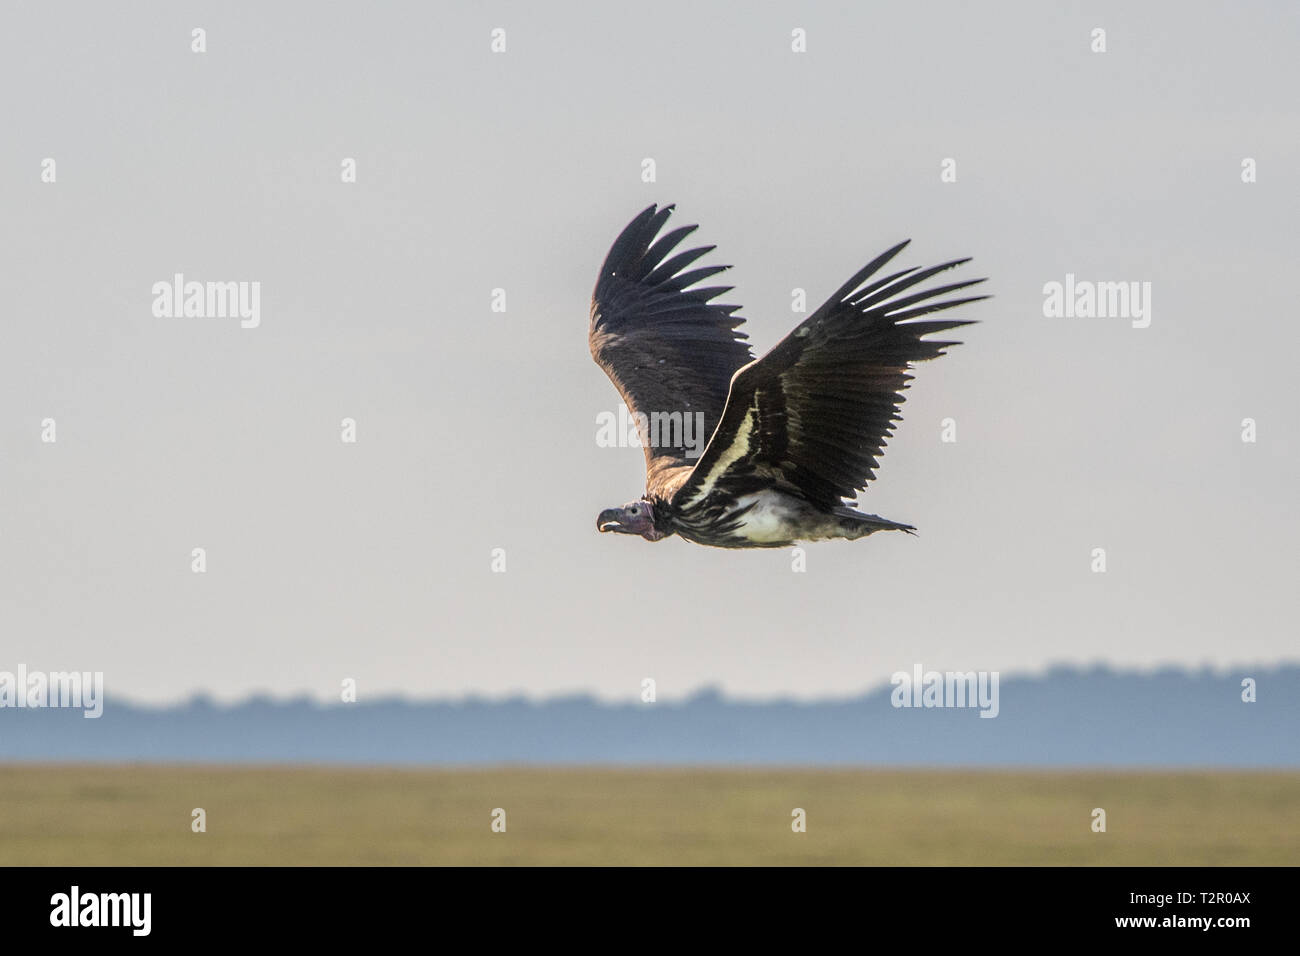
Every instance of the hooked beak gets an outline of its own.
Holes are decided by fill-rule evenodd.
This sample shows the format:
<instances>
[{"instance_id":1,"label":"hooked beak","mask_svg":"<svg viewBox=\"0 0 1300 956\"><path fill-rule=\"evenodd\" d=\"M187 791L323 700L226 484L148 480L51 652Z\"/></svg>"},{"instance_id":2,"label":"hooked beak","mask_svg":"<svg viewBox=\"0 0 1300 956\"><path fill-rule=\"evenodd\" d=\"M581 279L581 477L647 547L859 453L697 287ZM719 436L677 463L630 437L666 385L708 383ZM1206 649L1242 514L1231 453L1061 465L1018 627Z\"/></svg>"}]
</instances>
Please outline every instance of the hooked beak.
<instances>
[{"instance_id":1,"label":"hooked beak","mask_svg":"<svg viewBox=\"0 0 1300 956\"><path fill-rule=\"evenodd\" d=\"M621 509L606 509L599 514L597 521L597 528L599 532L603 532L616 531L622 529L622 513Z\"/></svg>"}]
</instances>

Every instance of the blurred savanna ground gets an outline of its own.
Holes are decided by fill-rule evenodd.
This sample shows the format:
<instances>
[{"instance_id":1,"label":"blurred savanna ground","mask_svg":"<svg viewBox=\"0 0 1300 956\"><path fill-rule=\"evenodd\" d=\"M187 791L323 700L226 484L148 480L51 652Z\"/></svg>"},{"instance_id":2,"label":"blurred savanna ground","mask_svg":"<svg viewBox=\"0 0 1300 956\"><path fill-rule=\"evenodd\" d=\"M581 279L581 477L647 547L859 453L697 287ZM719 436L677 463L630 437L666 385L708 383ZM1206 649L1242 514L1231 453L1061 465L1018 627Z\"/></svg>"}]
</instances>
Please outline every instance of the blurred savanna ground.
<instances>
[{"instance_id":1,"label":"blurred savanna ground","mask_svg":"<svg viewBox=\"0 0 1300 956\"><path fill-rule=\"evenodd\" d=\"M1095 770L1073 771L542 768L424 769L216 766L85 766L23 764L0 766L0 865L783 865L1293 865L1300 861L1300 772ZM1093 808L1106 811L1106 833L1092 832ZM807 832L792 832L794 809L806 811ZM206 833L191 831L194 808L206 813ZM492 832L493 811L505 810L505 832Z\"/></svg>"}]
</instances>

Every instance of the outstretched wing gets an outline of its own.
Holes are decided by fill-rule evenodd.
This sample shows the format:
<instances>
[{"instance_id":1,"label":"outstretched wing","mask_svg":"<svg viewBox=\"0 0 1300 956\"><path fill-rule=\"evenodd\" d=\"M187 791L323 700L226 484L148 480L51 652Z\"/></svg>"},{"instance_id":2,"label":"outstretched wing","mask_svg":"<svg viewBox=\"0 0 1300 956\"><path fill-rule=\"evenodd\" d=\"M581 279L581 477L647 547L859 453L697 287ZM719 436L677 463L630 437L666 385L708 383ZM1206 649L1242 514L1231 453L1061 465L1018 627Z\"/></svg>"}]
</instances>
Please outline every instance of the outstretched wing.
<instances>
[{"instance_id":1,"label":"outstretched wing","mask_svg":"<svg viewBox=\"0 0 1300 956\"><path fill-rule=\"evenodd\" d=\"M648 426L649 435L641 435L646 455L648 492L663 488L675 473L685 474L694 466L722 414L733 373L753 358L744 335L736 330L745 320L733 314L740 306L716 305L711 301L732 287L691 288L730 266L714 266L689 270L690 265L713 249L711 245L668 256L697 226L682 227L657 235L675 207L651 206L640 213L617 237L601 269L591 303L589 343L592 356L613 382L631 413Z\"/></svg>"},{"instance_id":2,"label":"outstretched wing","mask_svg":"<svg viewBox=\"0 0 1300 956\"><path fill-rule=\"evenodd\" d=\"M674 505L690 507L717 491L737 496L773 483L827 510L839 507L874 477L887 439L897 422L912 363L936 357L958 342L926 340L924 336L972 323L964 321L910 321L921 316L988 297L981 295L932 301L985 280L978 279L902 294L932 276L969 260L958 260L922 270L910 269L868 282L908 244L903 242L876 258L848 281L835 295L763 357L742 368L733 379L720 426L692 472L674 496Z\"/></svg>"}]
</instances>

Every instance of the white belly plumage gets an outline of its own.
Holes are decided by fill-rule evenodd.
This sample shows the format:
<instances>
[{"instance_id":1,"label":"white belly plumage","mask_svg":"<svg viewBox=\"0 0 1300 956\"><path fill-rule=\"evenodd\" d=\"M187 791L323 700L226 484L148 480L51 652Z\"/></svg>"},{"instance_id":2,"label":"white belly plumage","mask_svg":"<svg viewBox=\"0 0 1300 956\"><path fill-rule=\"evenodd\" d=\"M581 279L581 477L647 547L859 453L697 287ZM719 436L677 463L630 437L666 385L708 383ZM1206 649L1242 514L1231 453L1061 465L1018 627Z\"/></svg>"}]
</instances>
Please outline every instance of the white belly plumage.
<instances>
[{"instance_id":1,"label":"white belly plumage","mask_svg":"<svg viewBox=\"0 0 1300 956\"><path fill-rule=\"evenodd\" d=\"M783 542L798 538L798 518L808 507L805 503L778 492L771 491L743 496L737 499L737 511L753 504L751 509L741 517L736 533L754 542Z\"/></svg>"}]
</instances>

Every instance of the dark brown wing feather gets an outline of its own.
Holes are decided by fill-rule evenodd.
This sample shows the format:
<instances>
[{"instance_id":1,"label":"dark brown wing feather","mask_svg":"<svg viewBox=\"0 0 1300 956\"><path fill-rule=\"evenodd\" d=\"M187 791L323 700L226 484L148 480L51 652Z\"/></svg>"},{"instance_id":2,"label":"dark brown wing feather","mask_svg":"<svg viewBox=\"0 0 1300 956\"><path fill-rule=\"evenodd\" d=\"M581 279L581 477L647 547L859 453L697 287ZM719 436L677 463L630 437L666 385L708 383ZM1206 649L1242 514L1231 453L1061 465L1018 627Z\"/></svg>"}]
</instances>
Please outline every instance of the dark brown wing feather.
<instances>
[{"instance_id":1,"label":"dark brown wing feather","mask_svg":"<svg viewBox=\"0 0 1300 956\"><path fill-rule=\"evenodd\" d=\"M604 369L633 415L660 416L659 447L651 447L645 435L648 493L662 490L675 474L686 474L699 459L699 452L720 420L733 373L753 358L744 335L736 330L745 320L733 314L740 306L715 305L710 301L732 287L691 288L730 266L716 266L689 270L690 265L713 249L712 245L668 256L697 226L682 227L657 236L674 208L671 204L661 209L651 206L638 215L616 239L600 271L591 304L589 343L593 359ZM697 436L693 454L678 423L697 412L703 414L703 432Z\"/></svg>"},{"instance_id":2,"label":"dark brown wing feather","mask_svg":"<svg viewBox=\"0 0 1300 956\"><path fill-rule=\"evenodd\" d=\"M970 324L966 321L910 321L921 316L988 297L977 295L933 302L934 298L983 282L979 279L936 287L904 295L907 290L942 271L967 261L963 259L922 270L908 269L867 284L869 279L906 246L904 241L857 272L837 293L766 355L742 369L733 380L720 427L694 469L673 498L675 507L691 507L716 491L738 494L772 482L827 510L839 507L874 477L884 446L899 416L911 363L936 357L958 342L925 340L924 336Z\"/></svg>"}]
</instances>

